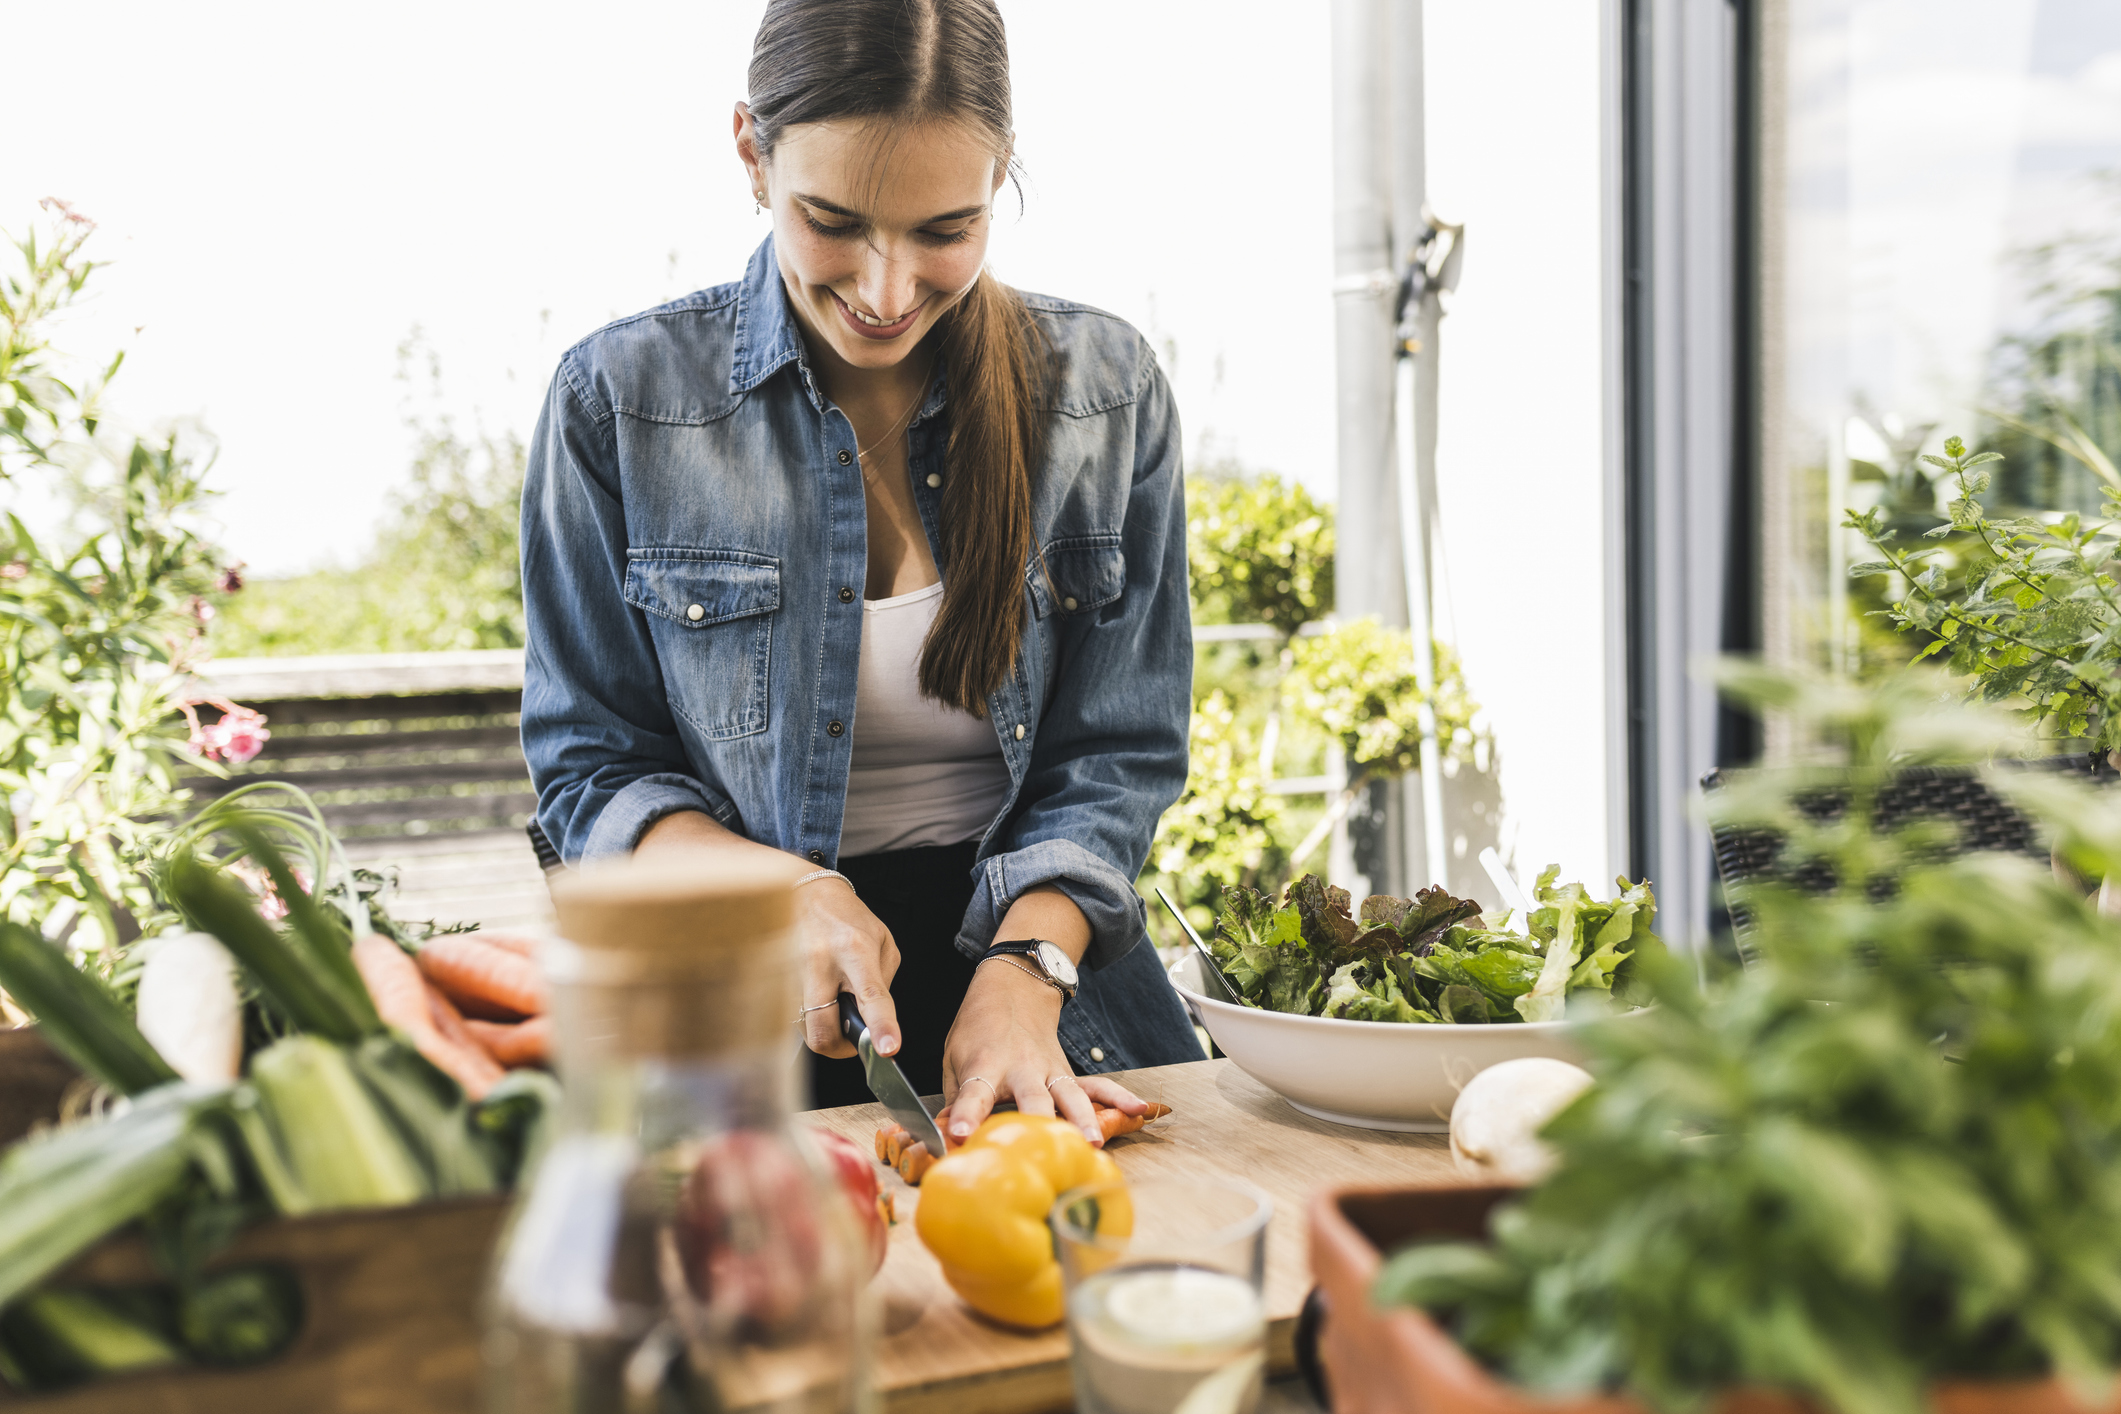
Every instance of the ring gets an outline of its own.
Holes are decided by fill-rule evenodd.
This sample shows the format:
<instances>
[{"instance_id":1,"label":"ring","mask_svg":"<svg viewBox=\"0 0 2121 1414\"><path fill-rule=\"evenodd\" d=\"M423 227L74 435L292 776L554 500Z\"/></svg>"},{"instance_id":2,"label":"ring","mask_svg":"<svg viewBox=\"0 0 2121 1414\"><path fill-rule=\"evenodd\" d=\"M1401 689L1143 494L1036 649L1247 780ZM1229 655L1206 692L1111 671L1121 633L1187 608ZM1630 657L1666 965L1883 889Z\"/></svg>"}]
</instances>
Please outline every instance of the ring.
<instances>
[{"instance_id":1,"label":"ring","mask_svg":"<svg viewBox=\"0 0 2121 1414\"><path fill-rule=\"evenodd\" d=\"M1074 1080L1073 1074L1059 1074L1049 1077L1045 1082L1045 1088L1050 1089L1057 1083L1063 1080Z\"/></svg>"},{"instance_id":2,"label":"ring","mask_svg":"<svg viewBox=\"0 0 2121 1414\"><path fill-rule=\"evenodd\" d=\"M824 1003L800 1008L798 1015L795 1019L796 1024L802 1024L804 1017L812 1012L836 1006L837 999Z\"/></svg>"},{"instance_id":3,"label":"ring","mask_svg":"<svg viewBox=\"0 0 2121 1414\"><path fill-rule=\"evenodd\" d=\"M960 1083L960 1091L964 1086L975 1082L989 1084L990 1094L999 1094L993 1083L980 1076L973 1076Z\"/></svg>"}]
</instances>

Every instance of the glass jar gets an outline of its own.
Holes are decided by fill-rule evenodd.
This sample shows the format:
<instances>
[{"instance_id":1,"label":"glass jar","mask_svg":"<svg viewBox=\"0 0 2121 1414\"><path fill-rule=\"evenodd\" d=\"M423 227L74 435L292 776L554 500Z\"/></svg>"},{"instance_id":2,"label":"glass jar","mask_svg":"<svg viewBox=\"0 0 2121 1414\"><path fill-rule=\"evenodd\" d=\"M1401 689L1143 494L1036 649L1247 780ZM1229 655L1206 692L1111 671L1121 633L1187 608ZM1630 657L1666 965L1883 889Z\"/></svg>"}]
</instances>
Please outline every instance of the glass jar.
<instances>
[{"instance_id":1,"label":"glass jar","mask_svg":"<svg viewBox=\"0 0 2121 1414\"><path fill-rule=\"evenodd\" d=\"M488 1324L489 1408L496 1414L641 1414L696 1410L821 1414L869 1410L874 1323L861 1230L824 1162L792 1122L800 1086L799 998L788 880L689 864L683 871L633 862L581 872L554 886L560 936L545 953L564 1099L554 1137L520 1201L499 1256Z\"/></svg>"}]
</instances>

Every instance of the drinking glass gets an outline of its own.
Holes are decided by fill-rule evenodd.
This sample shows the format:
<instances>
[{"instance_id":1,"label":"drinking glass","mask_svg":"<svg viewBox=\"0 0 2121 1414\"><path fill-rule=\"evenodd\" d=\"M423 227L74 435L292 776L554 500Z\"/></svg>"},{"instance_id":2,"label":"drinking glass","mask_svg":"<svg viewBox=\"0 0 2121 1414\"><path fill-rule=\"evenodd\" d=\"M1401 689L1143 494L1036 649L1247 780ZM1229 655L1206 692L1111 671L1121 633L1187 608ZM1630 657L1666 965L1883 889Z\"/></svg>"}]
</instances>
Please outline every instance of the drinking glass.
<instances>
[{"instance_id":1,"label":"drinking glass","mask_svg":"<svg viewBox=\"0 0 2121 1414\"><path fill-rule=\"evenodd\" d=\"M1080 1414L1251 1414L1261 1398L1266 1328L1262 1295L1266 1230L1273 1206L1265 1193L1238 1178L1214 1178L1091 1185L1059 1197L1051 1215L1064 1278L1074 1386Z\"/></svg>"}]
</instances>

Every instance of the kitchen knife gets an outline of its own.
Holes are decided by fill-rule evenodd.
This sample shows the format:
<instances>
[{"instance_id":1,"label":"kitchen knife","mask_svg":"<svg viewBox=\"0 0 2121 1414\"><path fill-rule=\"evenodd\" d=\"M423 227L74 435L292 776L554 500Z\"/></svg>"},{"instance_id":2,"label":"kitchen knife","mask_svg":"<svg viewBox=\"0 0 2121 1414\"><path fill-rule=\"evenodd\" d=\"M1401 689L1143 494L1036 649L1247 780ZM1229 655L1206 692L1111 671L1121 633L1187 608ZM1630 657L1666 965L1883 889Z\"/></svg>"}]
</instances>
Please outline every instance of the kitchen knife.
<instances>
[{"instance_id":1,"label":"kitchen knife","mask_svg":"<svg viewBox=\"0 0 2121 1414\"><path fill-rule=\"evenodd\" d=\"M1231 1004L1241 1006L1246 1005L1235 987L1224 974L1210 951L1175 903L1162 888L1158 887L1156 891L1158 897L1180 926L1200 955L1204 969L1213 977Z\"/></svg>"},{"instance_id":2,"label":"kitchen knife","mask_svg":"<svg viewBox=\"0 0 2121 1414\"><path fill-rule=\"evenodd\" d=\"M939 1160L947 1153L940 1130L918 1094L894 1060L878 1053L852 993L840 992L837 999L841 1029L846 1038L856 1046L868 1086L892 1117Z\"/></svg>"}]
</instances>

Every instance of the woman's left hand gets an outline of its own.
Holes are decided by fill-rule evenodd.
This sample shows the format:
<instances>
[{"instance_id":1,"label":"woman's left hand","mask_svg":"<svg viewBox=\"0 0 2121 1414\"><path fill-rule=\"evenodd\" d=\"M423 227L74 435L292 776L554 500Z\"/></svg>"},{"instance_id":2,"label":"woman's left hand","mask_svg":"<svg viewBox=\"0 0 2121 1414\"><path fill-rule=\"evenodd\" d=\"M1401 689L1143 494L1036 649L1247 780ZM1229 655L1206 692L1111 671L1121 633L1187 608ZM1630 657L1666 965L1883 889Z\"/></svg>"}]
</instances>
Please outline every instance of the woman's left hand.
<instances>
[{"instance_id":1,"label":"woman's left hand","mask_svg":"<svg viewBox=\"0 0 2121 1414\"><path fill-rule=\"evenodd\" d=\"M946 1041L943 1074L946 1109L939 1123L950 1146L969 1136L1002 1100L1014 1100L1020 1113L1059 1116L1083 1131L1093 1145L1103 1145L1103 1135L1093 1112L1092 1101L1136 1116L1145 1112L1147 1105L1118 1083L1101 1076L1076 1077L1056 1035L1063 994L1012 959L1000 958L980 964ZM1080 929L1081 941L1067 950L1077 954L1088 939L1088 925L1065 895L1051 887L1031 891L1017 901L1004 921L1000 937L1047 937L1068 946L1070 933Z\"/></svg>"}]
</instances>

